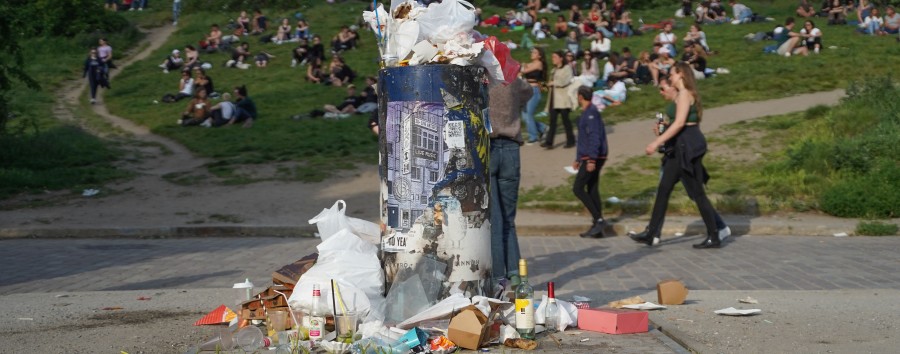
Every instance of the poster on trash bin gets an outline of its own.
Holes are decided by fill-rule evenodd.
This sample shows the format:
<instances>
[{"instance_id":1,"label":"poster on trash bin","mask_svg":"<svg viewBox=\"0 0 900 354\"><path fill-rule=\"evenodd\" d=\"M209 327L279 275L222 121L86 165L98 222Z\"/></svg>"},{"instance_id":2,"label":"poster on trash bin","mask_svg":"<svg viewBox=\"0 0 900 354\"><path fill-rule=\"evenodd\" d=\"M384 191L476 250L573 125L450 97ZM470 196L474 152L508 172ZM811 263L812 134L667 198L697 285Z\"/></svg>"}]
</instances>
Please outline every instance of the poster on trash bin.
<instances>
[{"instance_id":1,"label":"poster on trash bin","mask_svg":"<svg viewBox=\"0 0 900 354\"><path fill-rule=\"evenodd\" d=\"M490 245L488 151L489 138L484 123L483 110L486 105L486 88L483 80L484 70L478 67L431 66L383 69L381 79L383 123L381 147L381 184L382 221L386 227L382 239L383 260L387 284L391 284L396 274L404 268L414 268L425 255L447 264L446 281L453 284L484 280L489 279L491 262ZM463 69L467 75L457 75L443 71L457 71ZM406 73L402 71L420 71L424 69L429 73ZM461 84L466 79L476 81ZM476 295L481 290L470 289Z\"/></svg>"}]
</instances>

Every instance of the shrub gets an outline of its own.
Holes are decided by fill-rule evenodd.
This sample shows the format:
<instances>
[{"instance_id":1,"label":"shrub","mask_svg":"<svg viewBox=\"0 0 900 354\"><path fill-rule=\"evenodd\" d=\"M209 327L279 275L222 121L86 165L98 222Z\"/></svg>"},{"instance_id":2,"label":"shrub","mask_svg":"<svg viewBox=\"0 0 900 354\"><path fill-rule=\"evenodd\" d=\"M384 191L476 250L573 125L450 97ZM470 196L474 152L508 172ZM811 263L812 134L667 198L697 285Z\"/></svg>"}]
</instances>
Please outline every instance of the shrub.
<instances>
[{"instance_id":1,"label":"shrub","mask_svg":"<svg viewBox=\"0 0 900 354\"><path fill-rule=\"evenodd\" d=\"M884 159L868 174L856 174L840 180L821 194L820 203L822 210L832 215L844 217L862 217L885 218L900 216L900 190L896 185L896 181L900 180L900 166L895 161Z\"/></svg>"},{"instance_id":2,"label":"shrub","mask_svg":"<svg viewBox=\"0 0 900 354\"><path fill-rule=\"evenodd\" d=\"M876 221L870 222L863 221L858 223L856 229L855 234L863 236L890 236L897 235L899 227L895 224L884 223Z\"/></svg>"}]
</instances>

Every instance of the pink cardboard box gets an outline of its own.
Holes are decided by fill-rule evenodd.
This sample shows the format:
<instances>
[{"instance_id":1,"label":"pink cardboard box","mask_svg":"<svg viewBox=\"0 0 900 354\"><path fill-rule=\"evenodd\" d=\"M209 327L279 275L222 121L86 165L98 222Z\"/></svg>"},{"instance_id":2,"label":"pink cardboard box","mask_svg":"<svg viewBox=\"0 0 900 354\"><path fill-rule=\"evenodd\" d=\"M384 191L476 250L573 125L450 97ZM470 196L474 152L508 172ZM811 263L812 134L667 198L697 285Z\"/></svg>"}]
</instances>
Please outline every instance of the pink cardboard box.
<instances>
[{"instance_id":1,"label":"pink cardboard box","mask_svg":"<svg viewBox=\"0 0 900 354\"><path fill-rule=\"evenodd\" d=\"M641 333L648 332L648 313L644 311L631 310L627 309L603 308L595 308L591 309L578 309L578 326L580 329L593 331L610 334L622 334Z\"/></svg>"}]
</instances>

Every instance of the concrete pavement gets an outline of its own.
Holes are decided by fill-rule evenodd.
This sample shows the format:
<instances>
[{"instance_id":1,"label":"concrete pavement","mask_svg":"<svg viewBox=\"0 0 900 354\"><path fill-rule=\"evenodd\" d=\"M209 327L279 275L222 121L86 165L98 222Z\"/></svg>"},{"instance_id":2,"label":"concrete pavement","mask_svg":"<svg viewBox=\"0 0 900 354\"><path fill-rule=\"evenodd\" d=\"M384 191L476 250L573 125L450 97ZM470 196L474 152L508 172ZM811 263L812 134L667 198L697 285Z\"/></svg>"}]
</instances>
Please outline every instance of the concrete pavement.
<instances>
[{"instance_id":1,"label":"concrete pavement","mask_svg":"<svg viewBox=\"0 0 900 354\"><path fill-rule=\"evenodd\" d=\"M589 241L576 237L532 237L521 237L522 256L530 259L531 281L543 290L547 281L556 281L559 298L581 295L593 298L595 306L636 294L655 302L655 285L660 279L679 278L691 289L687 304L652 313L650 318L665 333L694 351L751 353L766 352L890 352L896 347L897 320L888 314L900 292L900 261L896 256L896 237L735 236L720 250L695 250L690 247L700 236L664 237L662 245L650 249L621 236ZM183 338L158 345L144 336L117 338L122 348L147 352L179 352L210 333L189 326L200 314L228 300L232 283L249 278L260 287L269 283L271 271L312 251L319 240L311 238L257 238L107 239L11 239L0 241L0 305L0 312L8 317L0 323L0 336L35 344L34 331L59 331L58 327L33 319L52 315L63 302L82 309L66 317L64 323L84 323L92 317L109 316L93 298L107 298L102 307L117 306L148 323L119 329L120 320L106 321L117 331L140 329L173 335L172 325L184 330ZM591 345L575 352L671 352L679 348L664 344L665 338L652 333L636 336L612 336L570 330L571 339L588 338ZM748 318L721 317L711 311L730 306L749 308L735 300L750 295L760 300L761 315ZM109 341L96 348L83 338L79 339L78 352L108 352ZM90 327L70 330L87 336L98 327ZM157 323L159 316L173 318L168 327ZM137 301L138 296L149 296L160 301ZM147 314L149 310L162 311L157 318ZM582 342L573 340L571 349Z\"/></svg>"}]
</instances>

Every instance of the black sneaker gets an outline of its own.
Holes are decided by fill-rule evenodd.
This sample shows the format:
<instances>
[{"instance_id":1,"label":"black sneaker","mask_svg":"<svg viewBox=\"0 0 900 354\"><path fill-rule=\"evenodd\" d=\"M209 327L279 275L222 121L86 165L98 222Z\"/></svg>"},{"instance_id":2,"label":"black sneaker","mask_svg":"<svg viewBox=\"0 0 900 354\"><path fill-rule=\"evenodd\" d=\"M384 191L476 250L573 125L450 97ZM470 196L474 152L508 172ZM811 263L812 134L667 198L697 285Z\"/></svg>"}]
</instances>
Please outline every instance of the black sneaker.
<instances>
[{"instance_id":1,"label":"black sneaker","mask_svg":"<svg viewBox=\"0 0 900 354\"><path fill-rule=\"evenodd\" d=\"M599 222L595 222L593 226L586 232L580 235L581 237L586 238L602 238L605 236L603 230L605 227L605 222L601 221Z\"/></svg>"}]
</instances>

